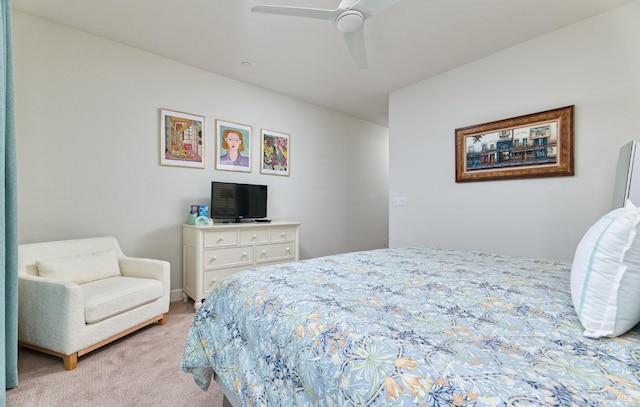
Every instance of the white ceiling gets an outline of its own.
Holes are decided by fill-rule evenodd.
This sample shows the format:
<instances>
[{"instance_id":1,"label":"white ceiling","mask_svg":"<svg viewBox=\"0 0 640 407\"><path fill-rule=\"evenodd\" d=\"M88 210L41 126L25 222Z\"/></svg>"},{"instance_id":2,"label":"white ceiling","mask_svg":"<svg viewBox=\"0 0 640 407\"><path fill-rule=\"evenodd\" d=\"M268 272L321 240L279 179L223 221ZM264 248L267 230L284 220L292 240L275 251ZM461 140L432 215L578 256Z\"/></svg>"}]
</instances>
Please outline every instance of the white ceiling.
<instances>
[{"instance_id":1,"label":"white ceiling","mask_svg":"<svg viewBox=\"0 0 640 407\"><path fill-rule=\"evenodd\" d=\"M632 1L628 0L402 0L382 13L367 20L364 26L369 67L366 71L355 68L341 33L328 21L249 12L253 5L267 4L336 9L341 0L11 0L14 9L109 39L208 71L297 98L388 127L388 94L392 91Z\"/></svg>"}]
</instances>

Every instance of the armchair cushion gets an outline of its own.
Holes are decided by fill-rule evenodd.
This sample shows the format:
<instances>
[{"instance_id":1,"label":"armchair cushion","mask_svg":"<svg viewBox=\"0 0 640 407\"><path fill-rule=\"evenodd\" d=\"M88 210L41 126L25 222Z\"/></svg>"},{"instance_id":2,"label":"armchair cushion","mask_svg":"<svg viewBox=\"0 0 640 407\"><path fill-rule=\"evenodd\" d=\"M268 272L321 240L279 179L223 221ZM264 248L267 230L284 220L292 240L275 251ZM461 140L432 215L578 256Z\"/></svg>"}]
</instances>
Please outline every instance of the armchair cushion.
<instances>
[{"instance_id":1,"label":"armchair cushion","mask_svg":"<svg viewBox=\"0 0 640 407\"><path fill-rule=\"evenodd\" d=\"M110 317L153 301L163 296L163 287L160 281L152 279L128 277L113 277L111 278L101 279L80 285L85 299L84 306L85 322L89 324L98 322Z\"/></svg>"},{"instance_id":2,"label":"armchair cushion","mask_svg":"<svg viewBox=\"0 0 640 407\"><path fill-rule=\"evenodd\" d=\"M119 266L117 253L113 250L102 251L44 260L35 262L40 276L71 282L78 284L82 284L102 279L121 275Z\"/></svg>"}]
</instances>

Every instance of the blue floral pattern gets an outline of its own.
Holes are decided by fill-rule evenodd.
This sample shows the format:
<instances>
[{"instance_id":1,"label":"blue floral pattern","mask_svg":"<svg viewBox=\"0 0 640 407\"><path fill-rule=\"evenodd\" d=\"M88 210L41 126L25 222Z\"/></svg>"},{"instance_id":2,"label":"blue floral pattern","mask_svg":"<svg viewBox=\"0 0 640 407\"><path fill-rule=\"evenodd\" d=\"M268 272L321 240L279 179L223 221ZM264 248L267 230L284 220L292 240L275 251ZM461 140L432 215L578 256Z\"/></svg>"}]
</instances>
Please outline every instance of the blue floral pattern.
<instances>
[{"instance_id":1,"label":"blue floral pattern","mask_svg":"<svg viewBox=\"0 0 640 407\"><path fill-rule=\"evenodd\" d=\"M640 405L640 327L618 338L591 339L584 337L570 299L570 264L559 262L454 250L426 248L402 248L351 253L243 271L219 282L196 314L188 335L180 368L192 374L199 387L206 391L215 371L227 388L233 390L242 404L248 406L598 406Z\"/></svg>"}]
</instances>

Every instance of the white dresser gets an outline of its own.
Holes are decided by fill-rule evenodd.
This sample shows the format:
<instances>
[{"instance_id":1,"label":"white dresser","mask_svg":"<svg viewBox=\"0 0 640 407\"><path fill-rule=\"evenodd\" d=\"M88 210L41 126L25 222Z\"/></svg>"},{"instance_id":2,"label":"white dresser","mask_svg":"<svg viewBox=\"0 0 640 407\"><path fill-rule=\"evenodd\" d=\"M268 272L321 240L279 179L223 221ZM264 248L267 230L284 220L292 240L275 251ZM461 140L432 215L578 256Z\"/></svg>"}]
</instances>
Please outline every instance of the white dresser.
<instances>
[{"instance_id":1,"label":"white dresser","mask_svg":"<svg viewBox=\"0 0 640 407\"><path fill-rule=\"evenodd\" d=\"M200 306L217 281L236 272L257 266L295 261L299 259L299 222L274 221L269 223L241 223L219 224L208 226L183 225L183 299L193 298L196 311Z\"/></svg>"}]
</instances>

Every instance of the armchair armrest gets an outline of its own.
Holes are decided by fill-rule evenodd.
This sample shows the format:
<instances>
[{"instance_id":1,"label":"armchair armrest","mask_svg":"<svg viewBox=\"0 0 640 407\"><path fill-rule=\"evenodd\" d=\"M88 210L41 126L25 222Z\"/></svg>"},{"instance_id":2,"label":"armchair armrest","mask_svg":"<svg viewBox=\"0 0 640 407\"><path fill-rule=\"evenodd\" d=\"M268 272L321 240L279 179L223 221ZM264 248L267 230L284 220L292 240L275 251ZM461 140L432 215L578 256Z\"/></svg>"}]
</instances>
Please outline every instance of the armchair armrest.
<instances>
[{"instance_id":1,"label":"armchair armrest","mask_svg":"<svg viewBox=\"0 0 640 407\"><path fill-rule=\"evenodd\" d=\"M37 346L67 354L72 353L73 337L74 333L83 328L85 324L84 315L84 299L81 287L74 283L43 277L28 275L19 275L19 321L18 332L20 341Z\"/></svg>"},{"instance_id":2,"label":"armchair armrest","mask_svg":"<svg viewBox=\"0 0 640 407\"><path fill-rule=\"evenodd\" d=\"M125 257L119 257L119 264L122 275L128 277L132 277L154 279L158 280L162 283L163 289L163 296L166 308L168 313L168 311L170 296L170 263L164 260L143 258Z\"/></svg>"},{"instance_id":3,"label":"armchair armrest","mask_svg":"<svg viewBox=\"0 0 640 407\"><path fill-rule=\"evenodd\" d=\"M123 276L132 277L157 279L164 283L169 283L170 273L170 266L168 262L163 260L127 257L119 257L119 263L120 269Z\"/></svg>"}]
</instances>

